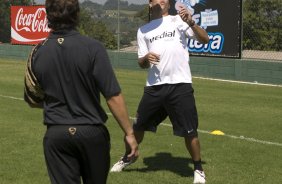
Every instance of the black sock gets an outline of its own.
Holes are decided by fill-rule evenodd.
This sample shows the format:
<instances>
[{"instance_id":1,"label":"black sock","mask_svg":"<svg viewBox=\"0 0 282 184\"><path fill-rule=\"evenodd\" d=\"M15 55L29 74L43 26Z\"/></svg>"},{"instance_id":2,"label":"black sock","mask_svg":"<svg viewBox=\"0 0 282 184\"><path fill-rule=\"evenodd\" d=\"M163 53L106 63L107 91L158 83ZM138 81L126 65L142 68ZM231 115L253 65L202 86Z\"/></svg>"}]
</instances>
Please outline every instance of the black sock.
<instances>
[{"instance_id":1,"label":"black sock","mask_svg":"<svg viewBox=\"0 0 282 184\"><path fill-rule=\"evenodd\" d=\"M202 164L201 165L201 160L197 161L193 161L194 166L194 170L198 170L203 171Z\"/></svg>"}]
</instances>

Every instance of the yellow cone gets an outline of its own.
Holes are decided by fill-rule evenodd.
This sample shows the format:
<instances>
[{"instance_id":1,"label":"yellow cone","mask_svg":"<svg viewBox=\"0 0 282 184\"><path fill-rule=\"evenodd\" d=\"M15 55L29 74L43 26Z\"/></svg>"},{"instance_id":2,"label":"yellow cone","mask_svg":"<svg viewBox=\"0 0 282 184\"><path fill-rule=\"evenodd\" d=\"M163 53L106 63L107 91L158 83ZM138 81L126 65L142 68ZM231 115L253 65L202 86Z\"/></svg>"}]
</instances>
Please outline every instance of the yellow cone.
<instances>
[{"instance_id":1,"label":"yellow cone","mask_svg":"<svg viewBox=\"0 0 282 184\"><path fill-rule=\"evenodd\" d=\"M209 134L216 135L223 135L225 134L221 131L219 130L215 130L213 131Z\"/></svg>"}]
</instances>

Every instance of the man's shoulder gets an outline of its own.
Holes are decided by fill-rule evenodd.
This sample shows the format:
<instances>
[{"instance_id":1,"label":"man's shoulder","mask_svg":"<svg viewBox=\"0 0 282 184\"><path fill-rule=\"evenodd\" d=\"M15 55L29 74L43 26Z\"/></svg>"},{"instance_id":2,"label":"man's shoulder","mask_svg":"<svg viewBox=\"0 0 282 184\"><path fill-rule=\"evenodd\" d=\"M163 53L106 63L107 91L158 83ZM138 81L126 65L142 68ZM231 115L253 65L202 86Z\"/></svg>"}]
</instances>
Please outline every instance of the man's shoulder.
<instances>
[{"instance_id":1,"label":"man's shoulder","mask_svg":"<svg viewBox=\"0 0 282 184\"><path fill-rule=\"evenodd\" d=\"M140 27L139 28L138 30L142 33L144 34L153 30L159 27L162 23L162 19L158 19L156 20L152 20L149 22Z\"/></svg>"},{"instance_id":2,"label":"man's shoulder","mask_svg":"<svg viewBox=\"0 0 282 184\"><path fill-rule=\"evenodd\" d=\"M139 27L139 30L143 30L147 28L148 27L150 27L151 23L152 22L149 22Z\"/></svg>"}]
</instances>

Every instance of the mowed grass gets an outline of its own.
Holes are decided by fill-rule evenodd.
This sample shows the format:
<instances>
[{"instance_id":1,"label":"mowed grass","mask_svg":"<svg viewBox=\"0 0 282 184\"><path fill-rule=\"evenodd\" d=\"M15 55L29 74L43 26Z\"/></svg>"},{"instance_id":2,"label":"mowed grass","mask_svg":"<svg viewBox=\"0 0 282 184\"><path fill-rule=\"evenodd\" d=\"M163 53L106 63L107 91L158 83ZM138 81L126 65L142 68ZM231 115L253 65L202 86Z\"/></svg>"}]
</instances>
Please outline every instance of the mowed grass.
<instances>
[{"instance_id":1,"label":"mowed grass","mask_svg":"<svg viewBox=\"0 0 282 184\"><path fill-rule=\"evenodd\" d=\"M282 87L276 87L253 85L194 79L195 96L199 115L199 136L201 141L203 166L207 176L208 183L213 184L279 184L282 180ZM49 184L49 180L44 160L42 144L45 128L42 123L42 111L37 109L31 109L23 102L23 79L26 62L0 59L0 184ZM147 133L143 142L140 146L140 157L137 162L121 173L109 173L108 184L174 184L193 183L193 165L189 155L185 149L183 139L172 135L172 130L168 118L163 125L159 126L157 134ZM130 116L133 118L142 94L146 76L146 71L141 70L135 71L117 69L116 74L123 90ZM118 160L124 151L123 134L112 116L109 116L107 123L111 136L112 150L111 148L112 164ZM222 130L226 136L217 136L209 134L212 130ZM106 112L110 111L104 104ZM253 138L248 140L244 138Z\"/></svg>"}]
</instances>

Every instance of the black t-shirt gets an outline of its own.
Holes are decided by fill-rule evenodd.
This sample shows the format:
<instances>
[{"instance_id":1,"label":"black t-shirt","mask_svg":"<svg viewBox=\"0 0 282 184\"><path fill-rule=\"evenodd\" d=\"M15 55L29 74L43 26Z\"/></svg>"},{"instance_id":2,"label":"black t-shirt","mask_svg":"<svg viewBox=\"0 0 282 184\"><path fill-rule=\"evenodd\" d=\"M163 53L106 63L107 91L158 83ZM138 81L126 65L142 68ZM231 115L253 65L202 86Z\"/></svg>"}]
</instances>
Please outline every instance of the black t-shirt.
<instances>
[{"instance_id":1,"label":"black t-shirt","mask_svg":"<svg viewBox=\"0 0 282 184\"><path fill-rule=\"evenodd\" d=\"M100 104L100 93L106 98L119 94L121 90L114 73L106 50L101 43L93 39L83 36L74 30L63 30L59 31L51 32L48 38L38 46L38 49L33 58L33 71L45 93L44 106L44 123L49 125L58 124L98 124L103 123L107 120L107 116Z\"/></svg>"}]
</instances>

